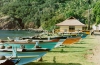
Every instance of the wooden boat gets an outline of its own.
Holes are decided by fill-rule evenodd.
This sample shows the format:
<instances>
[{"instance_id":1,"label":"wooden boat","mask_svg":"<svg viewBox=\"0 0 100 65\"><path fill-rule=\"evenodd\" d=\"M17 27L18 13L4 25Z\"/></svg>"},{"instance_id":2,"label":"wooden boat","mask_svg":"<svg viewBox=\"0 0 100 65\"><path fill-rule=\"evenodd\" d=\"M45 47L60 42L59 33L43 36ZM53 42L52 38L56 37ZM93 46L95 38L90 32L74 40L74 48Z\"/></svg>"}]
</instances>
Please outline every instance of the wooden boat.
<instances>
[{"instance_id":1,"label":"wooden boat","mask_svg":"<svg viewBox=\"0 0 100 65\"><path fill-rule=\"evenodd\" d=\"M17 62L17 65L27 64L26 63L33 61L41 57L47 53L47 51L50 51L57 44L57 42L48 42L48 43L41 42L41 44L38 44L44 48L36 48L36 49L33 49L33 46L32 45L35 45L30 43L29 44L24 43L24 45L26 45L26 48L25 49L19 49L19 47L16 46L23 44L23 43L19 43L19 44L16 43L8 43L7 41L6 43L0 43L3 44L4 46L7 46L10 45L10 46L13 46L15 48L15 47L17 48L16 51L12 50L11 48L9 49L6 47L4 49L0 49L0 56L2 56L3 55L6 56L8 58L9 57L12 56L12 59L11 60L14 61L15 64ZM12 55L12 52L14 52L13 55ZM29 47L27 47L29 45ZM30 46L32 46L31 48ZM44 45L45 47L43 47ZM49 48L48 50L47 48ZM17 51L17 53L16 52ZM18 59L16 60L16 59ZM46 47L46 48L45 47ZM20 59L20 60L19 60Z\"/></svg>"},{"instance_id":2,"label":"wooden boat","mask_svg":"<svg viewBox=\"0 0 100 65\"><path fill-rule=\"evenodd\" d=\"M38 59L39 58L40 58L48 52L46 51L50 51L50 49L44 48L35 48L29 49L23 48L25 49L20 49L15 46L13 45L12 49L10 49L12 48L8 49L5 47L4 49L0 49L0 56L6 56L6 58L10 58L11 56L11 59L9 59L15 63L17 62L17 65L22 65L27 63ZM1 62L0 63L3 63L7 61L7 59L3 60L0 60ZM16 49L14 48L16 47ZM13 55L12 53L13 51ZM3 45L4 45L4 44L3 43ZM16 59L17 59L17 60L16 61ZM20 60L19 61L19 59L20 59Z\"/></svg>"},{"instance_id":3,"label":"wooden boat","mask_svg":"<svg viewBox=\"0 0 100 65\"><path fill-rule=\"evenodd\" d=\"M15 39L15 40L12 40L10 39L10 41L1 40L1 42L11 45L12 44L19 46L19 45L25 45L26 48L29 48L30 47L30 48L33 48L36 42L39 42L39 45L42 46L43 48L46 48L47 47L48 48L48 46L49 46L49 48L51 47L51 44L55 44L56 43L55 47L61 46L60 45L62 45L63 42L67 37L65 36L52 37L52 38L42 38L40 39L40 38L28 39L29 38L21 39L22 40L18 39L17 40ZM47 46L47 45L49 45ZM43 45L44 45L44 46ZM31 46L31 47L30 46Z\"/></svg>"},{"instance_id":4,"label":"wooden boat","mask_svg":"<svg viewBox=\"0 0 100 65\"><path fill-rule=\"evenodd\" d=\"M56 47L61 46L59 45L63 45L62 44L67 37L68 36L60 36L58 37L54 37L49 39L47 38L33 38L35 39L31 38L33 39L32 42L39 41L40 45L41 43L42 42L56 42L58 43L54 46ZM25 39L24 38L24 40L25 40ZM48 39L48 40L47 41L47 39Z\"/></svg>"},{"instance_id":5,"label":"wooden boat","mask_svg":"<svg viewBox=\"0 0 100 65\"><path fill-rule=\"evenodd\" d=\"M63 42L67 39L67 36L64 36L60 37L60 39L56 45L55 44L55 48L61 46Z\"/></svg>"},{"instance_id":6,"label":"wooden boat","mask_svg":"<svg viewBox=\"0 0 100 65\"><path fill-rule=\"evenodd\" d=\"M82 38L81 36L82 39L86 38L88 34L83 33Z\"/></svg>"},{"instance_id":7,"label":"wooden boat","mask_svg":"<svg viewBox=\"0 0 100 65\"><path fill-rule=\"evenodd\" d=\"M40 58L48 52L30 52L24 53L26 52L22 53L19 54L19 51L16 55L18 56L12 56L12 54L9 54L8 52L5 54L2 55L6 57L6 59L2 60L0 60L0 64L4 63L8 60L12 61L14 64L21 65L34 61ZM1 57L1 53L0 51L0 55ZM2 53L3 53L3 52L2 51Z\"/></svg>"},{"instance_id":8,"label":"wooden boat","mask_svg":"<svg viewBox=\"0 0 100 65\"><path fill-rule=\"evenodd\" d=\"M35 40L25 39L27 40L9 40L11 41L7 40L1 40L0 42L3 43L10 43L14 44L12 43L19 44L30 44L28 43L34 44L38 41L39 42L57 42L61 39L57 39L47 40L37 40L39 39Z\"/></svg>"},{"instance_id":9,"label":"wooden boat","mask_svg":"<svg viewBox=\"0 0 100 65\"><path fill-rule=\"evenodd\" d=\"M22 48L24 49L19 48L18 50L17 48L17 52L21 52L19 53L24 52L36 52L40 51L41 52L46 51L50 51L50 49L46 48L36 48L28 49ZM10 49L0 49L0 52L12 52L14 50Z\"/></svg>"},{"instance_id":10,"label":"wooden boat","mask_svg":"<svg viewBox=\"0 0 100 65\"><path fill-rule=\"evenodd\" d=\"M46 40L42 40L34 39L36 40L27 39L21 40L19 39L15 40L17 39L13 40L9 39L11 40L1 40L2 43L4 43L4 46L8 46L6 45L12 46L13 45L18 47L16 48L20 48L21 45L24 45L26 49L27 48L33 48L35 46L36 42L39 42L39 46L41 46L43 48L47 48L51 49L54 48L54 47L60 39L59 37L55 38L54 38Z\"/></svg>"},{"instance_id":11,"label":"wooden boat","mask_svg":"<svg viewBox=\"0 0 100 65\"><path fill-rule=\"evenodd\" d=\"M1 62L0 63L2 63L6 61L8 60L6 59L12 58L10 60L14 62L15 64L17 61L17 65L22 65L35 60L41 57L47 53L47 51L50 51L50 49L44 48L39 48L31 49L27 49L23 48L25 49L20 49L16 47L13 46L12 49L5 49L7 48L3 49L0 49L0 56L6 56L4 57L8 58L1 61L0 59ZM17 59L17 60L16 61L16 59ZM19 61L19 59L20 59L20 60Z\"/></svg>"},{"instance_id":12,"label":"wooden boat","mask_svg":"<svg viewBox=\"0 0 100 65\"><path fill-rule=\"evenodd\" d=\"M15 46L13 47L21 48L21 46L25 46L23 47L27 48L31 49L35 47L36 42L34 43L22 43L18 42L20 43L10 42L6 42L2 44L6 47L6 48L10 46ZM43 48L47 48L51 49L55 47L54 46L59 42L39 42L38 46L39 46Z\"/></svg>"},{"instance_id":13,"label":"wooden boat","mask_svg":"<svg viewBox=\"0 0 100 65\"><path fill-rule=\"evenodd\" d=\"M78 36L74 37L70 37L65 40L62 44L72 44L79 41L81 38L81 36Z\"/></svg>"},{"instance_id":14,"label":"wooden boat","mask_svg":"<svg viewBox=\"0 0 100 65\"><path fill-rule=\"evenodd\" d=\"M62 36L58 36L54 37L52 35L50 39L50 37L48 38L49 37L44 38L38 37L31 37L21 38L25 40L26 39L39 40L51 40L56 39L60 39L55 46L55 48L61 46L59 45L63 45L62 44L67 38L68 37L73 37L75 35L65 35L67 36L63 35Z\"/></svg>"},{"instance_id":15,"label":"wooden boat","mask_svg":"<svg viewBox=\"0 0 100 65\"><path fill-rule=\"evenodd\" d=\"M0 60L0 65L14 65L20 60L15 59L11 60L13 59L3 59L5 60ZM14 61L14 62L13 63L13 61Z\"/></svg>"}]
</instances>

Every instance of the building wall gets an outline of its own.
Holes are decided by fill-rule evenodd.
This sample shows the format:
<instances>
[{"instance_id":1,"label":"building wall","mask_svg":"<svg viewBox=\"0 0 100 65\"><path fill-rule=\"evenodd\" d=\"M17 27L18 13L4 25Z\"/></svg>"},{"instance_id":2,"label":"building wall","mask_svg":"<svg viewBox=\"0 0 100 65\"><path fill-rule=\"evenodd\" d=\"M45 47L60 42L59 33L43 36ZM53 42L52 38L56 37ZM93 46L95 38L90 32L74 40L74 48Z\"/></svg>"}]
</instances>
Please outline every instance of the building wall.
<instances>
[{"instance_id":1,"label":"building wall","mask_svg":"<svg viewBox=\"0 0 100 65\"><path fill-rule=\"evenodd\" d=\"M96 30L96 26L94 24L92 27L93 30Z\"/></svg>"},{"instance_id":2,"label":"building wall","mask_svg":"<svg viewBox=\"0 0 100 65\"><path fill-rule=\"evenodd\" d=\"M100 23L98 26L98 30L100 30Z\"/></svg>"},{"instance_id":3,"label":"building wall","mask_svg":"<svg viewBox=\"0 0 100 65\"><path fill-rule=\"evenodd\" d=\"M69 31L69 26L60 26L60 32L65 32L66 29L68 33ZM79 31L77 30L82 30L82 26L75 26L75 32Z\"/></svg>"},{"instance_id":4,"label":"building wall","mask_svg":"<svg viewBox=\"0 0 100 65\"><path fill-rule=\"evenodd\" d=\"M80 31L82 30L82 26L75 26L75 31L81 30Z\"/></svg>"},{"instance_id":5,"label":"building wall","mask_svg":"<svg viewBox=\"0 0 100 65\"><path fill-rule=\"evenodd\" d=\"M66 29L68 33L69 30L69 26L60 26L60 32L64 32Z\"/></svg>"},{"instance_id":6,"label":"building wall","mask_svg":"<svg viewBox=\"0 0 100 65\"><path fill-rule=\"evenodd\" d=\"M92 27L93 30L99 31L100 29L100 24L96 26L95 23Z\"/></svg>"}]
</instances>

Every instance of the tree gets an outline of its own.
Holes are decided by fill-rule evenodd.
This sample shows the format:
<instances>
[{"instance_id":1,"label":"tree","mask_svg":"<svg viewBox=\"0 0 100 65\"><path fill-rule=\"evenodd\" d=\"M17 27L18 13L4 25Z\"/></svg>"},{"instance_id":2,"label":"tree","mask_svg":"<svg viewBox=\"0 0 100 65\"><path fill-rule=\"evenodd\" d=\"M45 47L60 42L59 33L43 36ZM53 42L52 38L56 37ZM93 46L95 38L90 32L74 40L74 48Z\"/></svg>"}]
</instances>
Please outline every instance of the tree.
<instances>
[{"instance_id":1,"label":"tree","mask_svg":"<svg viewBox=\"0 0 100 65\"><path fill-rule=\"evenodd\" d=\"M55 24L59 23L60 22L61 22L67 18L71 17L72 16L73 16L78 19L83 23L87 22L87 20L88 18L84 16L83 17L83 13L87 11L88 10L88 5L90 5L90 9L89 7L90 10L91 8L94 3L93 1L95 0L79 0L81 1L75 0L0 0L0 3L1 13L3 13L3 14L11 16L11 17L21 19L25 26L25 27L29 27L31 26L27 23L33 22L34 23L33 27L36 28L40 27L42 25L44 29L49 30L51 30ZM98 18L97 19L98 21ZM27 24L29 25L26 25Z\"/></svg>"},{"instance_id":2,"label":"tree","mask_svg":"<svg viewBox=\"0 0 100 65\"><path fill-rule=\"evenodd\" d=\"M96 24L100 24L100 1L98 1L94 7L93 10L94 16L94 20Z\"/></svg>"}]
</instances>

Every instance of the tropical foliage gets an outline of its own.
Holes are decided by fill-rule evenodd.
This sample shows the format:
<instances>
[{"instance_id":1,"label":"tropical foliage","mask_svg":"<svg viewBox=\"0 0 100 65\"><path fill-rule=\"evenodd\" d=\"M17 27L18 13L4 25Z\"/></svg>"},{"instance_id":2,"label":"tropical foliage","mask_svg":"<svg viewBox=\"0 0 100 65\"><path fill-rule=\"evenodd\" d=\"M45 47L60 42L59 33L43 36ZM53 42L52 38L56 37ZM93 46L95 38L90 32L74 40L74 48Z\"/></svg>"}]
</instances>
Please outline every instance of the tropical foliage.
<instances>
[{"instance_id":1,"label":"tropical foliage","mask_svg":"<svg viewBox=\"0 0 100 65\"><path fill-rule=\"evenodd\" d=\"M100 0L99 3L98 1L94 7L93 11L94 17L94 21L97 25L98 24L100 23Z\"/></svg>"},{"instance_id":2,"label":"tropical foliage","mask_svg":"<svg viewBox=\"0 0 100 65\"><path fill-rule=\"evenodd\" d=\"M0 9L2 10L0 10L3 15L8 15L13 18L16 18L13 20L17 19L21 19L24 24L24 28L31 27L27 25L31 24L30 23L30 22L34 25L33 28L37 28L41 26L45 29L48 30L52 30L54 28L55 24L61 22L66 19L72 16L78 19L83 23L87 24L88 26L89 22L94 23L94 22L99 23L100 19L99 20L100 16L100 10L99 5L100 7L99 3L100 4L99 0L0 0ZM88 16L88 11L90 11L90 16Z\"/></svg>"}]
</instances>

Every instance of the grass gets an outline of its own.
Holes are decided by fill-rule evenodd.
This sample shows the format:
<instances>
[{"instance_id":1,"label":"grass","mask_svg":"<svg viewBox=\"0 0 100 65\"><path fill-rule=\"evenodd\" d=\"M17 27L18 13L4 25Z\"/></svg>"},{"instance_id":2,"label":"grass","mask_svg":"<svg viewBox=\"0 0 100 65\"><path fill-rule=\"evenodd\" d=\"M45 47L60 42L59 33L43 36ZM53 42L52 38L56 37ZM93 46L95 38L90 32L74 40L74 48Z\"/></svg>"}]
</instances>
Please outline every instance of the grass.
<instances>
[{"instance_id":1,"label":"grass","mask_svg":"<svg viewBox=\"0 0 100 65\"><path fill-rule=\"evenodd\" d=\"M49 52L44 56L43 57L43 61L42 62L38 62L38 60L35 61L30 63L24 65L94 65L94 63L88 61L86 56L84 55L88 54L92 54L92 51L90 51L92 48L93 50L93 48L96 44L94 43L97 43L96 39L92 36L88 35L85 39L82 39L78 42L74 44L68 45L64 45L64 46L59 48L55 48Z\"/></svg>"}]
</instances>

